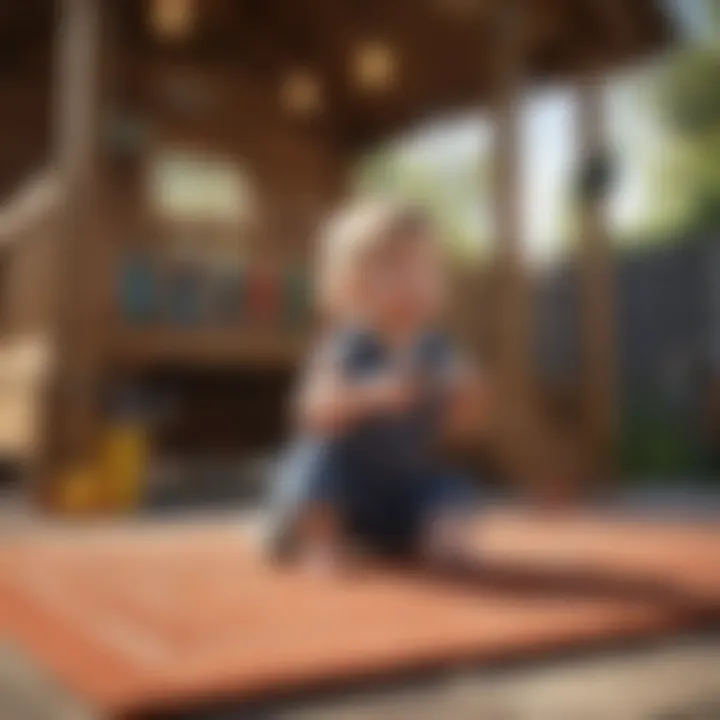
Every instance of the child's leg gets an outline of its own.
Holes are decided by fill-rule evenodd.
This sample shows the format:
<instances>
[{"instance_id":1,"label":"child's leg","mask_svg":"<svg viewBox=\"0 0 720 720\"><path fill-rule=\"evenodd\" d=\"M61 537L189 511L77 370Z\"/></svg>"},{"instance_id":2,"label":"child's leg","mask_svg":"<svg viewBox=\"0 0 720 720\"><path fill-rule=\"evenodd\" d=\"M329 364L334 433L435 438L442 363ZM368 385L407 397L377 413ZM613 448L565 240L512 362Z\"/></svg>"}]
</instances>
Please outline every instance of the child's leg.
<instances>
[{"instance_id":1,"label":"child's leg","mask_svg":"<svg viewBox=\"0 0 720 720\"><path fill-rule=\"evenodd\" d=\"M266 536L266 548L274 558L279 559L331 556L341 543L342 513L342 476L327 449L320 446L311 445L293 449L284 459L280 466L276 485L273 489L270 505L268 532Z\"/></svg>"}]
</instances>

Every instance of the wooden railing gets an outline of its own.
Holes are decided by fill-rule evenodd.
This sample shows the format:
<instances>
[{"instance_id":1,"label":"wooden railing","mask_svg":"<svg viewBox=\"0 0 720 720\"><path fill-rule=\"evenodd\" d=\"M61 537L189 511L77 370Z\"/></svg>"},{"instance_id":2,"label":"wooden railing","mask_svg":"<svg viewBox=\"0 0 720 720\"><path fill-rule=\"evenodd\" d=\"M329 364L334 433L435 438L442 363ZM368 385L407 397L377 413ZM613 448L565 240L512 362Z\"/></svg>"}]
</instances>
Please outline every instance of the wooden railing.
<instances>
[{"instance_id":1,"label":"wooden railing","mask_svg":"<svg viewBox=\"0 0 720 720\"><path fill-rule=\"evenodd\" d=\"M49 233L53 217L61 199L61 188L56 176L49 171L35 176L0 207L0 251L2 255L3 271L0 283L0 456L7 460L28 460L34 456L38 441L43 390L52 365L53 351L50 330L50 320L53 302L53 239Z\"/></svg>"},{"instance_id":2,"label":"wooden railing","mask_svg":"<svg viewBox=\"0 0 720 720\"><path fill-rule=\"evenodd\" d=\"M62 194L61 185L57 176L49 169L33 177L8 198L0 207L0 246L15 244L34 231L58 206Z\"/></svg>"}]
</instances>

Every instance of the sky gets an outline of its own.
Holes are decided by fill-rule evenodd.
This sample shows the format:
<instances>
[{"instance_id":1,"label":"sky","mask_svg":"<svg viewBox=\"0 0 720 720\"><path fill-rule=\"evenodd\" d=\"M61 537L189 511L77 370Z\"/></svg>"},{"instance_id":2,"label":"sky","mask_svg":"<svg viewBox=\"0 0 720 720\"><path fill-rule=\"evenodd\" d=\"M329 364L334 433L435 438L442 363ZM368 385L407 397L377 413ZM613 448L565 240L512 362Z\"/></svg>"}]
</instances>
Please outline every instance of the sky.
<instances>
[{"instance_id":1,"label":"sky","mask_svg":"<svg viewBox=\"0 0 720 720\"><path fill-rule=\"evenodd\" d=\"M540 262L553 258L561 251L570 223L569 212L570 194L576 169L575 118L576 111L574 90L569 87L556 87L533 93L526 97L522 110L522 196L524 244L529 260ZM608 145L616 164L617 176L609 207L610 228L614 235L638 233L646 220L652 172L651 162L653 154L662 151L663 130L652 110L648 96L649 79L656 68L656 61L609 78L604 89ZM467 173L489 150L492 139L491 125L485 116L465 115L418 129L398 141L399 152L446 177L454 171ZM667 0L668 11L684 32L697 36L703 29L703 0ZM486 207L482 212L466 214L473 231L486 239L489 235L489 214Z\"/></svg>"}]
</instances>

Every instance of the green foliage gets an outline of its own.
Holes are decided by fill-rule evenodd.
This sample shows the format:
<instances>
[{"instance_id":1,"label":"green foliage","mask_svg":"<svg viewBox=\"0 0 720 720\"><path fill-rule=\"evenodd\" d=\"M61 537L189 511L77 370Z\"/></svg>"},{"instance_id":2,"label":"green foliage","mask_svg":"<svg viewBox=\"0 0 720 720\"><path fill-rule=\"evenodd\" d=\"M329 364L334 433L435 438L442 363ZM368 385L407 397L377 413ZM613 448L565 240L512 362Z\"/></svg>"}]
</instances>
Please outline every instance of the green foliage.
<instances>
[{"instance_id":1,"label":"green foliage","mask_svg":"<svg viewBox=\"0 0 720 720\"><path fill-rule=\"evenodd\" d=\"M669 142L657 164L657 177L661 190L658 203L665 208L667 203L674 204L681 224L687 226L720 224L720 0L704 0L703 36L695 38L684 47L675 51L660 75L657 90L658 109L670 133Z\"/></svg>"},{"instance_id":2,"label":"green foliage","mask_svg":"<svg viewBox=\"0 0 720 720\"><path fill-rule=\"evenodd\" d=\"M660 106L670 126L682 137L701 141L706 133L711 133L720 126L720 45L704 47L694 47L678 52L664 75L660 89Z\"/></svg>"},{"instance_id":3,"label":"green foliage","mask_svg":"<svg viewBox=\"0 0 720 720\"><path fill-rule=\"evenodd\" d=\"M699 464L694 450L692 440L677 427L667 420L663 422L655 418L637 418L635 424L625 428L622 437L620 452L620 466L626 476L668 476L685 472L691 467Z\"/></svg>"}]
</instances>

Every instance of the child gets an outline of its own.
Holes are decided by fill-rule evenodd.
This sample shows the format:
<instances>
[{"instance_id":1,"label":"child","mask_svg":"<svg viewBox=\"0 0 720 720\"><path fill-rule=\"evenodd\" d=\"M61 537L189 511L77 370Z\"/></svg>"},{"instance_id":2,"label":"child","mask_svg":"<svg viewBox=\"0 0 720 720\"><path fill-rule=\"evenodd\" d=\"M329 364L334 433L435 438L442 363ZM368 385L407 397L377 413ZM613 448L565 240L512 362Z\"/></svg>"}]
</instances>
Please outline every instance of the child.
<instances>
[{"instance_id":1,"label":"child","mask_svg":"<svg viewBox=\"0 0 720 720\"><path fill-rule=\"evenodd\" d=\"M314 354L299 390L295 410L299 434L282 464L273 504L272 549L280 554L291 550L308 562L335 565L350 547L394 555L426 555L435 559L455 551L462 544L471 505L468 489L440 467L434 450L444 422L467 419L473 408L470 376L436 326L444 309L446 290L436 232L422 211L393 203L363 202L338 214L329 225L321 243L318 283L320 303L331 330Z\"/></svg>"}]
</instances>

